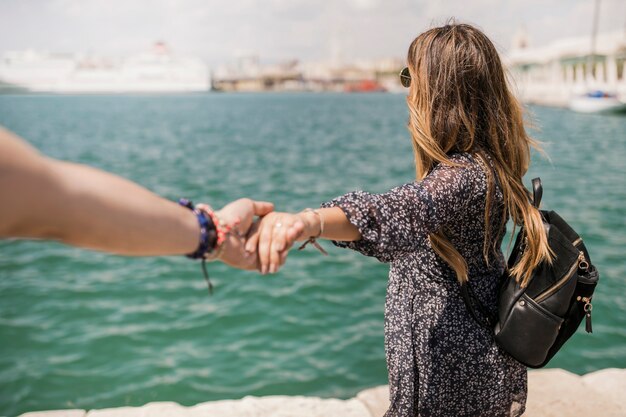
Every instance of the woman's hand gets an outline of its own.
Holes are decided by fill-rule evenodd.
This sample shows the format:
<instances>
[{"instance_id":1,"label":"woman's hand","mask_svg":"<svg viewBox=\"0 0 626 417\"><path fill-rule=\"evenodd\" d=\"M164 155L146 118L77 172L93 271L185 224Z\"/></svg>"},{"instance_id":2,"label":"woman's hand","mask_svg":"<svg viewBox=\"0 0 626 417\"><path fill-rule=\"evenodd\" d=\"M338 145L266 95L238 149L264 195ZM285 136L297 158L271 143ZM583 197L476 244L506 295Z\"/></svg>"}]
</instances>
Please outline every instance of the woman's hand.
<instances>
[{"instance_id":1,"label":"woman's hand","mask_svg":"<svg viewBox=\"0 0 626 417\"><path fill-rule=\"evenodd\" d=\"M219 218L227 225L231 227L231 231L223 243L223 247L220 250L219 260L231 266L241 269L250 270L254 270L259 268L256 256L253 256L245 250L245 237L248 233L256 216L262 216L266 215L273 210L273 204L268 202L256 201L247 198L243 198L228 204L216 213Z\"/></svg>"},{"instance_id":2,"label":"woman's hand","mask_svg":"<svg viewBox=\"0 0 626 417\"><path fill-rule=\"evenodd\" d=\"M280 267L284 264L289 250L295 241L300 240L305 240L312 236L319 234L319 222L316 221L315 216L311 217L308 213L293 214L280 212L273 212L263 217L255 226L254 225L246 243L246 251L252 253L257 252L257 256L259 264L259 269L262 274L277 272Z\"/></svg>"}]
</instances>

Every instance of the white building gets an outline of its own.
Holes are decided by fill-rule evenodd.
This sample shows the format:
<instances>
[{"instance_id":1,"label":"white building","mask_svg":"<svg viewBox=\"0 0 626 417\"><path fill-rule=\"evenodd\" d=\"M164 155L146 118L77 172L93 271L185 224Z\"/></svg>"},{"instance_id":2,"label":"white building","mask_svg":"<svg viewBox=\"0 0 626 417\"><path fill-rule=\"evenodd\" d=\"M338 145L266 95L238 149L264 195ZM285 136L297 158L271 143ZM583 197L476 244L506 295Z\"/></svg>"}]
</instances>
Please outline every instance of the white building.
<instances>
[{"instance_id":1,"label":"white building","mask_svg":"<svg viewBox=\"0 0 626 417\"><path fill-rule=\"evenodd\" d=\"M530 47L527 37L522 33L517 36L511 51L502 58L513 76L519 96L523 101L541 104L564 106L573 96L596 90L601 90L607 93L616 94L621 101L626 101L626 78L624 72L626 57L626 31L598 34L595 47L595 54L591 55L591 36L563 39L538 47Z\"/></svg>"}]
</instances>

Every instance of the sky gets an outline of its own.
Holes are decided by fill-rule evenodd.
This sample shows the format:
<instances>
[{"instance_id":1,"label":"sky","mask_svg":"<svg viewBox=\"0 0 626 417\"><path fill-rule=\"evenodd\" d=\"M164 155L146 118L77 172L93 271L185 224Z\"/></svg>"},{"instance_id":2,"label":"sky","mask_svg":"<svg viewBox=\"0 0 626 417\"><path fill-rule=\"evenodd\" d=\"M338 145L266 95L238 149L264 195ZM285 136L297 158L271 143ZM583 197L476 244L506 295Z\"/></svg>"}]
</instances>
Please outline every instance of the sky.
<instances>
[{"instance_id":1,"label":"sky","mask_svg":"<svg viewBox=\"0 0 626 417\"><path fill-rule=\"evenodd\" d=\"M229 62L244 55L256 55L264 62L279 62L283 60L322 61L331 59L354 60L367 60L391 57L404 58L408 46L414 37L430 27L444 23L450 18L476 25L483 29L503 53L507 51L516 32L524 27L530 38L531 45L541 45L562 37L590 36L593 12L593 0L450 0L446 1L406 0L0 0L0 51L31 49L59 52L79 52L121 56L145 51L157 40L166 41L176 53L200 56L210 64ZM599 30L603 32L626 30L626 0L601 0Z\"/></svg>"}]
</instances>

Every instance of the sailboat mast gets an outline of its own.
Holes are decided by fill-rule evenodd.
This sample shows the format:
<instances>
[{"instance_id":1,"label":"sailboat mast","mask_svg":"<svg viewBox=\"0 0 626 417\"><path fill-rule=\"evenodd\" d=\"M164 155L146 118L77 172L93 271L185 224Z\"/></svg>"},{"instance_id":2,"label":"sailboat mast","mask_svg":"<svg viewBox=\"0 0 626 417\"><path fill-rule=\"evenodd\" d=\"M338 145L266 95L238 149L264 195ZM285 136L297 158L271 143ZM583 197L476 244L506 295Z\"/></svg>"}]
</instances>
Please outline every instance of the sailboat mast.
<instances>
[{"instance_id":1,"label":"sailboat mast","mask_svg":"<svg viewBox=\"0 0 626 417\"><path fill-rule=\"evenodd\" d=\"M590 78L595 77L595 70L594 72L595 65L596 43L597 34L598 28L599 15L600 5L600 0L594 0L594 14L592 26L591 43L591 49L590 54L588 60L588 69L587 73Z\"/></svg>"}]
</instances>

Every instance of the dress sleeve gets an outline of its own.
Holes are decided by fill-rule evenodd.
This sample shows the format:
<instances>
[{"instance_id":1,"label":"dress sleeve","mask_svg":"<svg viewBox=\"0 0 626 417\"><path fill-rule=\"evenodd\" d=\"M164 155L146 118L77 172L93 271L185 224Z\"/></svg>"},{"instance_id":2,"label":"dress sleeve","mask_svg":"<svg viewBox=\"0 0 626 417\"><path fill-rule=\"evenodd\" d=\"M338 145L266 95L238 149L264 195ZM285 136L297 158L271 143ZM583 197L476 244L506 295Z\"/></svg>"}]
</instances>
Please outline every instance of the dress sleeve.
<instances>
[{"instance_id":1,"label":"dress sleeve","mask_svg":"<svg viewBox=\"0 0 626 417\"><path fill-rule=\"evenodd\" d=\"M362 236L361 240L352 242L340 241L332 241L335 245L356 250L367 256L374 256L382 262L392 262L398 254L414 251L426 245L429 234L438 230L445 225L460 219L467 204L472 195L475 177L474 168L467 165L457 166L439 164L421 181L402 185L382 194L373 194L361 191L351 192L322 204L321 207L340 207L350 222L358 228Z\"/></svg>"}]
</instances>

